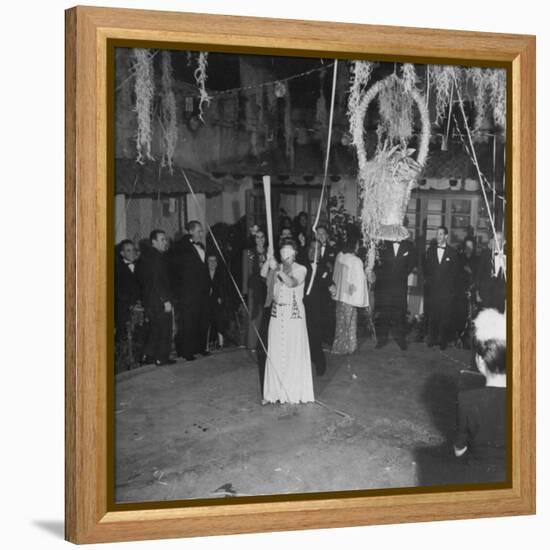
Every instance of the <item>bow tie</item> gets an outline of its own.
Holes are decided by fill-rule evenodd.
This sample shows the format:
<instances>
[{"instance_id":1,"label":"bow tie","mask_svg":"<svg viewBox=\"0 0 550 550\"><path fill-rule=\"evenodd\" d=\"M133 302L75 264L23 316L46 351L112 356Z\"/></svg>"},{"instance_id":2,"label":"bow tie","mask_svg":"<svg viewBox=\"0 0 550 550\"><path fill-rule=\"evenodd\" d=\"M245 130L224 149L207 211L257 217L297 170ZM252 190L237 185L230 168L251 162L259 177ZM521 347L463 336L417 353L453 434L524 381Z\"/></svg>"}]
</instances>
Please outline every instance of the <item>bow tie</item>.
<instances>
[{"instance_id":1,"label":"bow tie","mask_svg":"<svg viewBox=\"0 0 550 550\"><path fill-rule=\"evenodd\" d=\"M445 249L446 247L446 245L438 245L437 248L440 249Z\"/></svg>"},{"instance_id":2,"label":"bow tie","mask_svg":"<svg viewBox=\"0 0 550 550\"><path fill-rule=\"evenodd\" d=\"M193 242L194 245L200 247L200 248L204 248L204 245L200 242Z\"/></svg>"},{"instance_id":3,"label":"bow tie","mask_svg":"<svg viewBox=\"0 0 550 550\"><path fill-rule=\"evenodd\" d=\"M124 263L127 265L134 265L134 262L129 262L131 261L124 260Z\"/></svg>"}]
</instances>

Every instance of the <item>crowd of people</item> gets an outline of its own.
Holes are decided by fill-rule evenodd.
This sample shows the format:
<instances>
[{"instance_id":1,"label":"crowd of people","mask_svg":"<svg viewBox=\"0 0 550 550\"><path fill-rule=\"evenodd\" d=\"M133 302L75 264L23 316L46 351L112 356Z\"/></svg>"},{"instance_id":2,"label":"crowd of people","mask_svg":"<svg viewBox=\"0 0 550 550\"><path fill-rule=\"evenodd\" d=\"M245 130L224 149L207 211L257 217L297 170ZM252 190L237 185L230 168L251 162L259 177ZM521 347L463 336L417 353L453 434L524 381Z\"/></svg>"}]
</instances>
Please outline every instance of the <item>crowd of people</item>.
<instances>
[{"instance_id":1,"label":"crowd of people","mask_svg":"<svg viewBox=\"0 0 550 550\"><path fill-rule=\"evenodd\" d=\"M354 226L346 227L344 240L335 240L326 225L319 225L313 235L306 213L302 213L293 222L288 218L280 219L276 243L267 243L267 232L255 224L250 230L248 246L243 250L233 250L230 258L212 239L206 247L204 229L199 221L190 221L185 235L171 243L163 230L152 230L147 247L141 244L139 258L136 245L128 239L117 245L115 299L116 340L120 349L127 349L129 340L132 345L130 361L160 365L172 363L171 352L190 361L228 343L241 345L258 354L261 388L265 389L264 366L274 359L275 341L286 338L287 329L272 333L277 324L273 319L285 319L283 303L293 316L288 319L304 321L291 335L307 341L307 353L317 375L322 376L326 368L325 352L349 355L357 350L357 311L368 308L375 323L376 348L381 349L389 343L390 334L401 349L406 351L410 317L408 307L411 274L421 275L423 282L424 326L427 346L445 349L451 342L471 346L473 320L477 311L488 308L504 311L506 302L505 243L499 231L487 248L478 255L474 237L467 237L459 251L448 243L448 230L443 226L437 229L436 237L422 256L412 240L380 242L373 271L367 271L359 230ZM243 326L238 337L227 338L228 329L234 321ZM243 260L234 262L235 253Z\"/></svg>"}]
</instances>

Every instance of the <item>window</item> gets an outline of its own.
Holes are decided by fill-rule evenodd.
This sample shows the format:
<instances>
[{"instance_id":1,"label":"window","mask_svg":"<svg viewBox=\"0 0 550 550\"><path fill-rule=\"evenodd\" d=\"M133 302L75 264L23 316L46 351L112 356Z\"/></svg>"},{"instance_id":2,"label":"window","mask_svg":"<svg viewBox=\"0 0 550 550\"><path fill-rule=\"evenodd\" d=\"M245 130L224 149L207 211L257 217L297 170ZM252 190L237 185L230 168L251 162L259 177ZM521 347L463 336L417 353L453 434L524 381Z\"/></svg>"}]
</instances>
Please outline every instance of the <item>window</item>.
<instances>
[{"instance_id":1,"label":"window","mask_svg":"<svg viewBox=\"0 0 550 550\"><path fill-rule=\"evenodd\" d=\"M463 241L468 234L472 232L471 213L472 204L470 199L450 199L450 214L451 218L450 229L450 239L451 243L457 243Z\"/></svg>"}]
</instances>

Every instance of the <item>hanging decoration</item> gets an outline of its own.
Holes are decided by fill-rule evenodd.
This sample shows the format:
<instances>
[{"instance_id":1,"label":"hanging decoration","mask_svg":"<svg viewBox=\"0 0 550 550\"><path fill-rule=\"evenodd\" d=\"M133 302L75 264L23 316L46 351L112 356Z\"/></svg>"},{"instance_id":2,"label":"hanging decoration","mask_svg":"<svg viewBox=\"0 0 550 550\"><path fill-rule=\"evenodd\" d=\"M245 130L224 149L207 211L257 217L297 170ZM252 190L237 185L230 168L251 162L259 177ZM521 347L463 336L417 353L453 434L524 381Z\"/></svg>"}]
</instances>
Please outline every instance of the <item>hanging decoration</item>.
<instances>
[{"instance_id":1,"label":"hanging decoration","mask_svg":"<svg viewBox=\"0 0 550 550\"><path fill-rule=\"evenodd\" d=\"M503 69L470 68L465 70L475 91L475 96L474 100L476 111L476 115L472 130L474 134L477 133L482 129L487 117L491 112L495 124L503 128L506 126L506 71Z\"/></svg>"},{"instance_id":2,"label":"hanging decoration","mask_svg":"<svg viewBox=\"0 0 550 550\"><path fill-rule=\"evenodd\" d=\"M506 125L506 73L504 69L481 68L477 67L469 68L463 68L451 66L429 65L430 85L434 88L436 100L436 122L441 124L445 119L452 100L452 94L453 86L456 85L464 96L470 95L473 101L475 109L475 119L472 126L472 132L479 137L480 130L482 130L488 116L491 115L494 123L504 129Z\"/></svg>"},{"instance_id":3,"label":"hanging decoration","mask_svg":"<svg viewBox=\"0 0 550 550\"><path fill-rule=\"evenodd\" d=\"M490 73L489 81L490 83L490 103L493 109L493 118L495 123L503 128L507 127L506 126L507 100L507 88L506 71L503 69L489 69Z\"/></svg>"},{"instance_id":4,"label":"hanging decoration","mask_svg":"<svg viewBox=\"0 0 550 550\"><path fill-rule=\"evenodd\" d=\"M366 61L354 61L351 70L350 90L347 113L349 121L350 132L353 137L353 143L357 148L357 142L355 138L355 133L354 129L363 132L363 122L359 120L359 113L358 109L361 99L365 92L371 76L373 68L373 63Z\"/></svg>"},{"instance_id":5,"label":"hanging decoration","mask_svg":"<svg viewBox=\"0 0 550 550\"><path fill-rule=\"evenodd\" d=\"M361 221L363 233L368 250L368 259L367 268L370 272L374 266L377 243L381 240L402 241L410 236L407 230L402 224L411 191L426 161L429 149L430 127L429 115L425 99L415 86L416 76L409 66L403 72L401 77L396 74L391 75L371 86L367 91L360 94L359 101L353 96L354 110L349 106L351 132L358 156L359 170L358 177L362 202ZM380 108L380 118L378 132L381 141L373 158L368 160L364 135L365 118L369 105L377 97ZM418 138L418 150L407 147L412 134L412 108L414 104L420 113L421 132ZM358 87L352 82L350 100Z\"/></svg>"},{"instance_id":6,"label":"hanging decoration","mask_svg":"<svg viewBox=\"0 0 550 550\"><path fill-rule=\"evenodd\" d=\"M133 69L135 76L135 91L136 101L134 110L137 114L137 134L136 138L137 158L137 162L143 163L145 159L152 159L151 149L152 137L152 123L151 125L154 91L154 77L152 57L147 49L134 49L133 54L135 59Z\"/></svg>"},{"instance_id":7,"label":"hanging decoration","mask_svg":"<svg viewBox=\"0 0 550 550\"><path fill-rule=\"evenodd\" d=\"M208 52L200 52L197 59L197 67L194 73L194 77L199 90L200 97L199 100L199 117L202 122L204 122L203 113L204 115L204 104L209 105L211 101L211 97L206 90L206 85L207 75L206 71L208 62Z\"/></svg>"},{"instance_id":8,"label":"hanging decoration","mask_svg":"<svg viewBox=\"0 0 550 550\"><path fill-rule=\"evenodd\" d=\"M274 94L276 98L284 98L287 93L287 91L285 83L281 81L276 81L274 84Z\"/></svg>"},{"instance_id":9,"label":"hanging decoration","mask_svg":"<svg viewBox=\"0 0 550 550\"><path fill-rule=\"evenodd\" d=\"M163 141L161 164L162 167L167 167L172 175L173 171L173 160L178 137L177 120L177 110L175 96L173 88L173 71L170 52L166 50L162 52L161 67L162 71L161 78L161 92L160 117L163 134L162 143Z\"/></svg>"},{"instance_id":10,"label":"hanging decoration","mask_svg":"<svg viewBox=\"0 0 550 550\"><path fill-rule=\"evenodd\" d=\"M451 100L455 71L455 67L440 65L430 65L429 72L431 80L431 85L433 86L435 94L436 119L436 123L442 123L446 116L447 108Z\"/></svg>"},{"instance_id":11,"label":"hanging decoration","mask_svg":"<svg viewBox=\"0 0 550 550\"><path fill-rule=\"evenodd\" d=\"M383 81L378 97L380 120L378 130L379 146L382 139L386 138L393 142L402 142L410 139L413 132L413 112L412 85L410 81L406 81L396 74L392 74Z\"/></svg>"}]
</instances>

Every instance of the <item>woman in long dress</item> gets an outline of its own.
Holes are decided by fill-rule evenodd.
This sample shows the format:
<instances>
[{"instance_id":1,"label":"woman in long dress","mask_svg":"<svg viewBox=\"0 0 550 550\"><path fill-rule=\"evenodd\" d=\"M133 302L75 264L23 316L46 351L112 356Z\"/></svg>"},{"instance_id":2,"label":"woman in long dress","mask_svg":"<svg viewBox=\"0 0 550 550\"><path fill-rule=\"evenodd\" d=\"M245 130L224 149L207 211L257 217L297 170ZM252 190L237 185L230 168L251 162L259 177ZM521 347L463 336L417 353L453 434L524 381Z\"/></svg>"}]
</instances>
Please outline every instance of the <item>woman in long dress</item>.
<instances>
[{"instance_id":1,"label":"woman in long dress","mask_svg":"<svg viewBox=\"0 0 550 550\"><path fill-rule=\"evenodd\" d=\"M332 349L332 354L353 354L357 348L357 309L367 307L369 303L367 284L363 263L357 255L359 240L355 235L348 234L346 245L343 250L336 256L333 278L336 289L334 298L336 302L336 325L335 336Z\"/></svg>"},{"instance_id":2,"label":"woman in long dress","mask_svg":"<svg viewBox=\"0 0 550 550\"><path fill-rule=\"evenodd\" d=\"M306 268L295 262L296 254L296 246L292 240L286 240L281 244L280 253L282 264L277 264L272 257L268 262L270 271L274 271L273 284L273 298L268 335L268 355L266 365L263 401L273 403L305 403L314 401L311 361L303 300Z\"/></svg>"}]
</instances>

